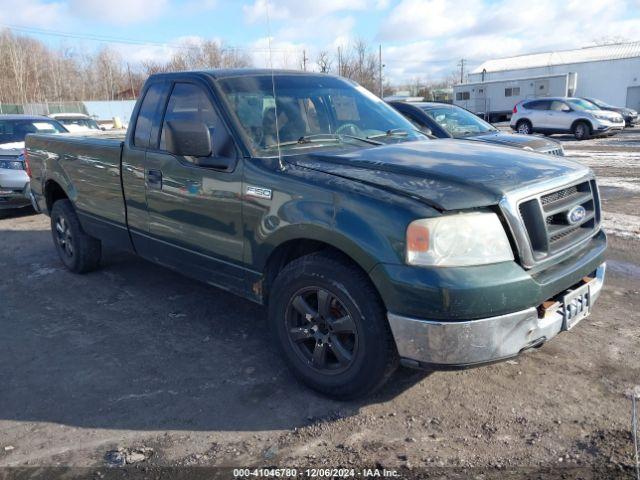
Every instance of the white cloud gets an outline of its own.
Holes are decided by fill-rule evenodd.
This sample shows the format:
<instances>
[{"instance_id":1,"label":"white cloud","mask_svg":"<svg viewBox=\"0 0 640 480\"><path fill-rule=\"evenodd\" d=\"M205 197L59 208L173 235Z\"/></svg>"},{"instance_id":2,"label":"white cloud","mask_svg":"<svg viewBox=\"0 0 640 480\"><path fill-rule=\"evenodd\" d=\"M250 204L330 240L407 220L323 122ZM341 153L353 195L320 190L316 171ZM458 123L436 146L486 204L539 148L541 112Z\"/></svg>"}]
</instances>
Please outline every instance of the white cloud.
<instances>
[{"instance_id":1,"label":"white cloud","mask_svg":"<svg viewBox=\"0 0 640 480\"><path fill-rule=\"evenodd\" d=\"M313 59L311 59L311 53L310 46L303 43L299 43L288 41L277 41L272 38L271 45L271 53L269 50L269 37L264 37L255 41L248 47L251 52L253 62L256 67L269 68L273 65L273 68L298 69L300 66L303 50L307 50L308 62L310 68L313 63Z\"/></svg>"},{"instance_id":2,"label":"white cloud","mask_svg":"<svg viewBox=\"0 0 640 480\"><path fill-rule=\"evenodd\" d=\"M474 26L480 16L484 6L481 0L402 0L397 6L392 9L391 13L381 29L380 38L393 41L404 40L413 40L427 38L433 38L445 35L451 35Z\"/></svg>"},{"instance_id":3,"label":"white cloud","mask_svg":"<svg viewBox=\"0 0 640 480\"><path fill-rule=\"evenodd\" d=\"M356 21L353 17L347 16L326 16L323 21L323 28L317 28L317 18L301 19L294 22L287 22L272 35L279 41L302 42L312 43L316 45L323 45L329 43L334 43L336 39L346 39L351 38L351 33L355 27Z\"/></svg>"},{"instance_id":4,"label":"white cloud","mask_svg":"<svg viewBox=\"0 0 640 480\"><path fill-rule=\"evenodd\" d=\"M69 8L72 13L92 20L118 25L132 24L149 21L158 17L164 13L168 5L168 0L69 0Z\"/></svg>"},{"instance_id":5,"label":"white cloud","mask_svg":"<svg viewBox=\"0 0 640 480\"><path fill-rule=\"evenodd\" d=\"M536 0L523 9L521 4L508 0L491 1L487 0L401 0L391 11L380 27L378 36L383 42L395 46L385 48L388 75L397 81L417 77L433 77L446 75L455 70L458 59L465 58L471 68L486 60L535 52L582 47L593 44L596 40L604 38L632 41L640 40L640 18L638 10L632 10L632 0L618 0L613 9L611 3L600 0L569 0L562 2L551 0ZM419 55L424 55L425 59L420 62ZM428 39L432 44L423 44Z\"/></svg>"},{"instance_id":6,"label":"white cloud","mask_svg":"<svg viewBox=\"0 0 640 480\"><path fill-rule=\"evenodd\" d=\"M17 6L15 0L0 0L0 23L17 26L34 27L47 27L58 26L65 23L66 4L62 1L58 2L50 2L46 3L40 0L21 0Z\"/></svg>"},{"instance_id":7,"label":"white cloud","mask_svg":"<svg viewBox=\"0 0 640 480\"><path fill-rule=\"evenodd\" d=\"M243 6L243 10L245 15L246 20L250 23L266 21L267 6L270 20L281 20L297 18L315 18L318 22L320 17L337 12L362 10L370 6L378 6L379 3L384 7L385 0L370 1L366 0L254 0L253 4Z\"/></svg>"}]
</instances>

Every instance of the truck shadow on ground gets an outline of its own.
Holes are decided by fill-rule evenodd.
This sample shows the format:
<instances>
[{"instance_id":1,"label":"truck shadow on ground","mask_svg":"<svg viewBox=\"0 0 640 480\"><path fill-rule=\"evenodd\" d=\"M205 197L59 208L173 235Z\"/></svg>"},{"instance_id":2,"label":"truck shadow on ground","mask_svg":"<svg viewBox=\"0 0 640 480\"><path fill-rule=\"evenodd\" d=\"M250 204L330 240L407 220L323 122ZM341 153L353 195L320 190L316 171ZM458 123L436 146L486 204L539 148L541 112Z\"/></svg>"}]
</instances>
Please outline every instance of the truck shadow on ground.
<instances>
[{"instance_id":1,"label":"truck shadow on ground","mask_svg":"<svg viewBox=\"0 0 640 480\"><path fill-rule=\"evenodd\" d=\"M224 291L202 284L128 254L106 251L101 271L77 276L64 270L55 253L48 230L4 230L0 222L0 235L6 248L0 259L5 281L0 284L0 383L0 420L51 422L81 427L115 429L166 430L272 430L297 428L318 421L348 417L369 403L383 402L402 394L426 377L426 373L400 370L381 392L363 402L336 402L315 394L297 382L287 369L266 326L264 309Z\"/></svg>"}]
</instances>

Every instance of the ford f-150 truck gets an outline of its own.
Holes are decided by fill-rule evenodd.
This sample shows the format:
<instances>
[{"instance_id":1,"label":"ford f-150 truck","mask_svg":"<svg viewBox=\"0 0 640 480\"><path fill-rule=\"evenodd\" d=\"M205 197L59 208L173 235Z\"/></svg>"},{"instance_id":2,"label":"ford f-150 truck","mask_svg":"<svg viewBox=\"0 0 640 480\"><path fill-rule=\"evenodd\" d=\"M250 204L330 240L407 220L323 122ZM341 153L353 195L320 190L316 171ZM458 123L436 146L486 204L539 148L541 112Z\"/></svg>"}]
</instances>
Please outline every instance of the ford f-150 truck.
<instances>
[{"instance_id":1,"label":"ford f-150 truck","mask_svg":"<svg viewBox=\"0 0 640 480\"><path fill-rule=\"evenodd\" d=\"M291 370L310 387L343 400L372 393L399 365L430 369L464 368L510 358L572 328L591 311L604 283L606 238L602 228L598 186L591 170L567 159L460 140L429 140L388 105L352 81L328 75L265 70L222 70L152 75L146 83L125 136L110 134L30 135L26 142L26 156L31 178L31 198L36 209L50 215L53 240L62 262L74 273L90 272L99 266L102 244L111 244L266 306L271 329Z\"/></svg>"}]
</instances>

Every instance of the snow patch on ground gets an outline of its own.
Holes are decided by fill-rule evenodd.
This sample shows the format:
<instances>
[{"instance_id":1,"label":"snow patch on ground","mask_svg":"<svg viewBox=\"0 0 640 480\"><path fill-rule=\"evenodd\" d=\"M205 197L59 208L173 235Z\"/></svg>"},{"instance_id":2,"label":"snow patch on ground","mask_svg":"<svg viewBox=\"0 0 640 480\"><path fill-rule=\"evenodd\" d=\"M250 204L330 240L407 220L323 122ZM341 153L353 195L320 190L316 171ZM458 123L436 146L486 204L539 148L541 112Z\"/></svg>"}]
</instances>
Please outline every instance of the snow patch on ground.
<instances>
[{"instance_id":1,"label":"snow patch on ground","mask_svg":"<svg viewBox=\"0 0 640 480\"><path fill-rule=\"evenodd\" d=\"M598 177L598 182L599 186L609 187L620 188L627 190L636 192L640 192L640 178L636 177Z\"/></svg>"},{"instance_id":2,"label":"snow patch on ground","mask_svg":"<svg viewBox=\"0 0 640 480\"><path fill-rule=\"evenodd\" d=\"M607 212L603 212L603 222L604 230L609 234L625 238L640 239L640 217L631 215Z\"/></svg>"},{"instance_id":3,"label":"snow patch on ground","mask_svg":"<svg viewBox=\"0 0 640 480\"><path fill-rule=\"evenodd\" d=\"M567 157L577 161L587 166L594 167L607 167L630 168L640 168L640 152L621 151L617 152L602 152L596 151L585 150L581 151L569 151Z\"/></svg>"}]
</instances>

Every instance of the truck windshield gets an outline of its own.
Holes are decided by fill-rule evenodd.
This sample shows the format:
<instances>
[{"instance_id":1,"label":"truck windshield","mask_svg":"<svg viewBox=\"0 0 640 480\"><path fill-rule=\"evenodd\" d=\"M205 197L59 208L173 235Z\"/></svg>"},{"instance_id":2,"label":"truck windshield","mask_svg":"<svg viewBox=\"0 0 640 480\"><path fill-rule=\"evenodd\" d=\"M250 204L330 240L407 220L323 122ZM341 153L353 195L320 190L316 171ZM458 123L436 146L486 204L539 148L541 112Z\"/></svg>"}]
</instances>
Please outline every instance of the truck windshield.
<instances>
[{"instance_id":1,"label":"truck windshield","mask_svg":"<svg viewBox=\"0 0 640 480\"><path fill-rule=\"evenodd\" d=\"M321 75L274 75L275 85L272 85L272 76L263 75L231 77L218 80L218 84L231 110L249 139L254 153L271 155L279 144L284 153L297 153L301 149L314 149L328 146L341 148L370 147L383 143L393 143L427 139L425 135L417 131L407 120L381 100L363 88L343 79Z\"/></svg>"},{"instance_id":2,"label":"truck windshield","mask_svg":"<svg viewBox=\"0 0 640 480\"><path fill-rule=\"evenodd\" d=\"M445 106L436 108L424 108L425 113L449 133L452 137L457 138L497 131L494 127L468 111L455 106Z\"/></svg>"}]
</instances>

